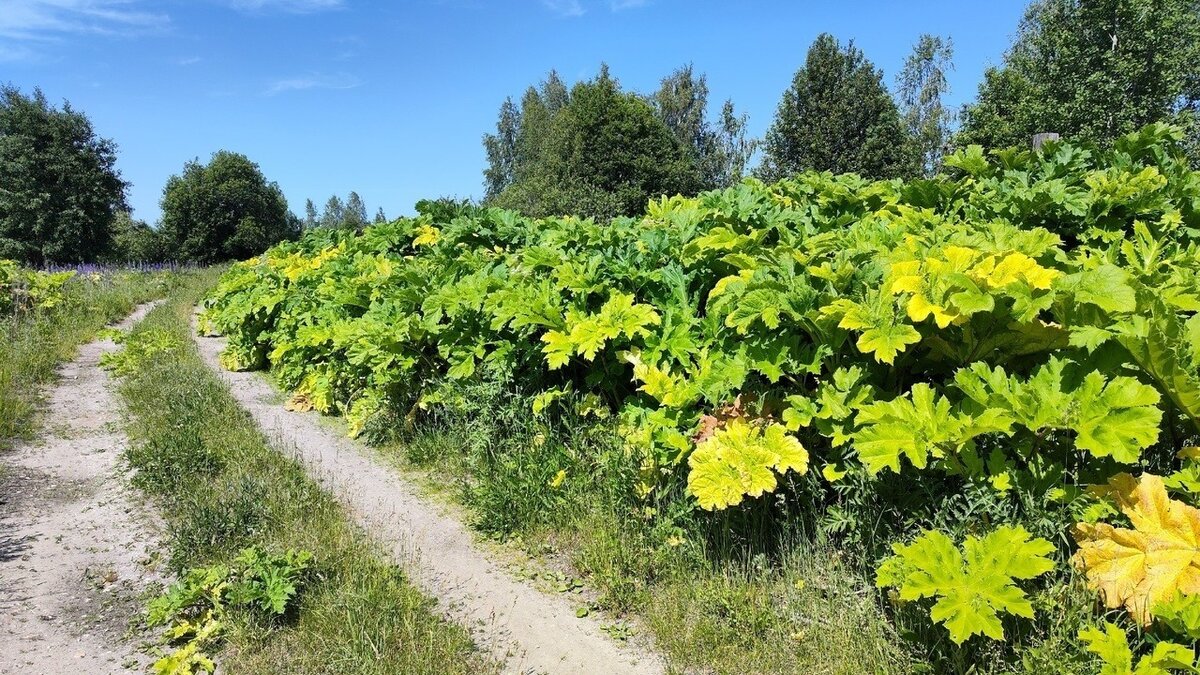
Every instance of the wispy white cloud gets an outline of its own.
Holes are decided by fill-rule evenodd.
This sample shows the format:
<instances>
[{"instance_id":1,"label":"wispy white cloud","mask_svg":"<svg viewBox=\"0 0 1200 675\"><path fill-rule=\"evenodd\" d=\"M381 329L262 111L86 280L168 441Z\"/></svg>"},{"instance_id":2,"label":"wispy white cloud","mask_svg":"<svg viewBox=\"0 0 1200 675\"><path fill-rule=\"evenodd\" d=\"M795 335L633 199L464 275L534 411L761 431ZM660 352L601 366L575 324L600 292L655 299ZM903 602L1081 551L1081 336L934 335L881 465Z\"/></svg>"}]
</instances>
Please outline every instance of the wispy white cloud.
<instances>
[{"instance_id":1,"label":"wispy white cloud","mask_svg":"<svg viewBox=\"0 0 1200 675\"><path fill-rule=\"evenodd\" d=\"M4 0L0 9L0 37L12 41L53 41L69 35L90 34L125 36L161 31L169 26L170 20L166 14L143 9L140 0ZM1 46L10 51L20 51L9 44Z\"/></svg>"},{"instance_id":2,"label":"wispy white cloud","mask_svg":"<svg viewBox=\"0 0 1200 675\"><path fill-rule=\"evenodd\" d=\"M577 17L585 14L585 9L580 0L541 0L543 6L555 13L565 17Z\"/></svg>"},{"instance_id":3,"label":"wispy white cloud","mask_svg":"<svg viewBox=\"0 0 1200 675\"><path fill-rule=\"evenodd\" d=\"M554 13L564 17L576 17L584 15L588 11L589 5L601 5L598 0L594 2L587 0L540 0L541 4L547 9ZM639 8L649 5L651 0L607 0L607 4L610 11L615 12Z\"/></svg>"},{"instance_id":4,"label":"wispy white cloud","mask_svg":"<svg viewBox=\"0 0 1200 675\"><path fill-rule=\"evenodd\" d=\"M81 35L125 37L164 32L171 27L171 18L156 6L163 4L152 0L0 0L0 62L34 61L47 56L51 50L47 45ZM279 12L298 14L343 9L349 0L208 0L247 13ZM175 61L179 65L192 65L200 60L195 57Z\"/></svg>"},{"instance_id":5,"label":"wispy white cloud","mask_svg":"<svg viewBox=\"0 0 1200 675\"><path fill-rule=\"evenodd\" d=\"M309 75L280 79L270 83L263 93L268 96L272 96L287 92L317 89L346 90L360 86L362 82L359 78L345 73L333 74L325 74L315 73Z\"/></svg>"},{"instance_id":6,"label":"wispy white cloud","mask_svg":"<svg viewBox=\"0 0 1200 675\"><path fill-rule=\"evenodd\" d=\"M16 62L31 61L36 57L36 53L32 50L26 47L19 45L7 45L0 42L0 63L7 62Z\"/></svg>"},{"instance_id":7,"label":"wispy white cloud","mask_svg":"<svg viewBox=\"0 0 1200 675\"><path fill-rule=\"evenodd\" d=\"M277 11L293 13L309 13L340 9L346 6L345 0L228 0L228 4L236 9L244 11Z\"/></svg>"},{"instance_id":8,"label":"wispy white cloud","mask_svg":"<svg viewBox=\"0 0 1200 675\"><path fill-rule=\"evenodd\" d=\"M187 66L194 65L201 62L202 58L198 56L193 56L189 57L181 58L175 61L176 65L183 66Z\"/></svg>"}]
</instances>

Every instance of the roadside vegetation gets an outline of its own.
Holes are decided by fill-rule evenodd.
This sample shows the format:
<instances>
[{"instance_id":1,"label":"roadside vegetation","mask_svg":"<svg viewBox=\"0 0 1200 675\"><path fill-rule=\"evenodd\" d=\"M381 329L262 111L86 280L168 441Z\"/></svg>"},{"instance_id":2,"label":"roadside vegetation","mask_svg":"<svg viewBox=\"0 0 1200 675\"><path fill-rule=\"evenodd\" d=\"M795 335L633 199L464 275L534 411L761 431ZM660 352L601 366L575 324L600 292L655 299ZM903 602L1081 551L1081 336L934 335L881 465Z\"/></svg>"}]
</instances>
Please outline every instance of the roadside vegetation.
<instances>
[{"instance_id":1,"label":"roadside vegetation","mask_svg":"<svg viewBox=\"0 0 1200 675\"><path fill-rule=\"evenodd\" d=\"M1200 392L1197 176L1186 163L1180 129L1153 124L1111 148L1052 143L1039 152L968 147L946 158L943 175L908 183L811 172L770 185L751 180L726 190L651 202L645 216L602 223L574 218L527 219L509 211L448 205L361 232L323 231L232 267L207 302L203 324L230 337L224 363L234 369L270 368L291 395L291 407L345 415L350 434L399 441L408 461L447 469L484 532L560 547L603 593L605 608L642 612L676 662L736 672L749 663L768 671L906 669L910 657L944 670L1085 669L1118 647L1184 660L1193 599L1187 579L1135 563L1187 525L1145 515L1154 505L1193 518ZM1122 612L1093 616L1095 601Z\"/></svg>"},{"instance_id":2,"label":"roadside vegetation","mask_svg":"<svg viewBox=\"0 0 1200 675\"><path fill-rule=\"evenodd\" d=\"M173 272L93 269L84 271L38 272L20 267L16 262L0 260L0 449L7 448L15 438L28 438L31 433L41 387L53 379L57 365L71 358L78 346L94 338L104 326L125 316L141 303L164 296L176 284L178 277Z\"/></svg>"},{"instance_id":3,"label":"roadside vegetation","mask_svg":"<svg viewBox=\"0 0 1200 675\"><path fill-rule=\"evenodd\" d=\"M435 617L431 603L348 520L338 504L311 479L300 466L272 447L200 358L191 339L192 308L216 277L214 270L191 279L124 338L125 347L107 366L124 375L120 390L126 405L131 446L127 454L135 486L146 492L160 508L165 520L166 566L184 581L151 607L151 619L174 627L177 616L203 617L213 603L188 603L222 585L216 580L231 579L240 583L273 575L295 591L253 596L234 592L220 611L219 637L195 639L205 622L185 627L171 652L194 643L226 673L481 673L495 669L475 652L464 629Z\"/></svg>"},{"instance_id":4,"label":"roadside vegetation","mask_svg":"<svg viewBox=\"0 0 1200 675\"><path fill-rule=\"evenodd\" d=\"M135 483L164 510L168 567L180 580L150 612L176 648L160 667L209 670L214 654L228 672L487 672L462 628L444 622L303 470L269 444L197 356L189 335L194 304L202 303L201 330L227 335L226 368L269 371L289 395L289 408L342 416L347 430L462 502L481 534L564 560L598 597L580 613L602 610L637 620L607 624L617 638L640 625L679 669L743 672L1200 673L1200 77L1200 3L1196 0L1033 0L999 64L985 71L975 99L956 111L945 104L955 51L950 36L920 35L892 88L859 44L820 34L785 84L764 138L748 137L747 117L728 100L713 119L706 75L683 65L650 92L629 91L604 64L592 79L568 84L556 72L500 106L494 133L484 134L484 197L420 201L415 216L389 221L354 192L298 215L252 159L226 149L168 179L155 226L132 218L113 140L100 137L84 114L9 85L0 87L0 253L0 314L0 445L29 434L39 388L80 343L143 300L170 295L104 364L123 379ZM172 259L232 267L185 274L32 271L64 264Z\"/></svg>"},{"instance_id":5,"label":"roadside vegetation","mask_svg":"<svg viewBox=\"0 0 1200 675\"><path fill-rule=\"evenodd\" d=\"M422 476L424 486L465 504L472 525L484 535L569 565L570 573L599 596L595 608L629 619L634 630L647 630L673 667L712 669L720 673L764 672L907 673L920 660L888 619L869 570L860 561L839 552L828 537L809 535L801 525L771 522L766 509L714 518L698 512L679 491L646 499L638 497L639 465L623 442L615 419L599 420L565 405L553 421L530 413L530 397L491 383L452 385L456 403L423 413L411 428L397 416L368 425L366 435L396 466Z\"/></svg>"}]
</instances>

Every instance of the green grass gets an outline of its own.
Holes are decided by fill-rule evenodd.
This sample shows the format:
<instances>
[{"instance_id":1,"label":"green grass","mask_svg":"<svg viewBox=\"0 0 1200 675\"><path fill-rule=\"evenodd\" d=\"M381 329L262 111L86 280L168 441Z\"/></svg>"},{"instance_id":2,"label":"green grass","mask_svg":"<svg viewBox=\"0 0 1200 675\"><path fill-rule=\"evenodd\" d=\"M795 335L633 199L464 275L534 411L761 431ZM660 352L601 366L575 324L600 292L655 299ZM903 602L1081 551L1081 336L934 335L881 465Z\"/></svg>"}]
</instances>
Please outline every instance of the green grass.
<instances>
[{"instance_id":1,"label":"green grass","mask_svg":"<svg viewBox=\"0 0 1200 675\"><path fill-rule=\"evenodd\" d=\"M766 561L714 566L690 578L678 576L663 581L650 595L644 613L660 647L673 656L675 662L693 666L707 666L723 673L888 673L909 671L911 666L890 625L884 620L866 579L857 572L839 567L837 557L826 550L794 549L785 562L767 566Z\"/></svg>"},{"instance_id":2,"label":"green grass","mask_svg":"<svg viewBox=\"0 0 1200 675\"><path fill-rule=\"evenodd\" d=\"M819 534L797 504L767 498L739 510L713 514L693 509L684 494L666 493L645 501L635 493L640 459L628 455L611 420L581 419L566 415L553 423L531 418L528 399L496 385L479 382L464 385L450 397L456 408L427 413L410 425L401 412L371 423L366 434L396 465L426 474L423 483L466 504L474 528L497 539L513 541L533 553L551 552L566 558L611 614L634 616L677 670L723 673L1072 673L1092 670L1075 635L1092 607L1090 595L1075 588L1066 597L1051 596L1063 589L1034 592L1042 622L1009 625L1011 647L996 642L953 645L920 604L893 604L874 586L874 558L845 556L835 534Z\"/></svg>"},{"instance_id":3,"label":"green grass","mask_svg":"<svg viewBox=\"0 0 1200 675\"><path fill-rule=\"evenodd\" d=\"M101 278L78 278L70 280L65 288L65 301L52 309L20 313L0 318L0 450L8 449L15 439L29 438L35 429L34 419L42 386L54 379L57 365L72 358L80 345L92 339L105 326L126 316L139 304L165 295L178 279L178 273L151 273L130 272L109 274Z\"/></svg>"},{"instance_id":4,"label":"green grass","mask_svg":"<svg viewBox=\"0 0 1200 675\"><path fill-rule=\"evenodd\" d=\"M675 669L719 673L905 673L917 670L917 657L881 604L869 570L799 532L761 527L781 519L765 518L734 522L693 512L678 494L643 502L630 489L638 481L636 459L628 456L609 421L570 420L547 427L529 418L528 400L473 383L459 400L468 402L458 413L443 413L419 421L414 430L396 435L400 420L381 420L367 433L397 465L428 472L427 485L441 486L467 506L474 527L495 538L516 540L530 552L555 552L566 557L611 614L636 617Z\"/></svg>"},{"instance_id":5,"label":"green grass","mask_svg":"<svg viewBox=\"0 0 1200 675\"><path fill-rule=\"evenodd\" d=\"M217 665L225 673L380 673L443 674L493 672L496 667L475 651L465 629L434 616L432 601L421 594L370 540L349 522L341 507L312 481L301 467L271 447L247 414L201 360L190 337L191 307L213 280L212 274L194 280L135 328L128 341L143 339L172 344L172 349L137 359L121 385L132 445L127 454L135 485L154 497L164 513L168 567L175 572L196 566L229 562L240 548L254 545L268 551L307 550L314 554L315 579L304 589L293 617L280 626L250 616L235 614Z\"/></svg>"},{"instance_id":6,"label":"green grass","mask_svg":"<svg viewBox=\"0 0 1200 675\"><path fill-rule=\"evenodd\" d=\"M638 616L675 667L724 673L903 673L913 671L912 655L880 607L869 576L831 548L799 539L769 554L748 552L754 547L719 546L683 533L663 536L646 523L595 510L588 516L573 516L533 537L538 541L553 538L591 585L602 591L612 608Z\"/></svg>"}]
</instances>

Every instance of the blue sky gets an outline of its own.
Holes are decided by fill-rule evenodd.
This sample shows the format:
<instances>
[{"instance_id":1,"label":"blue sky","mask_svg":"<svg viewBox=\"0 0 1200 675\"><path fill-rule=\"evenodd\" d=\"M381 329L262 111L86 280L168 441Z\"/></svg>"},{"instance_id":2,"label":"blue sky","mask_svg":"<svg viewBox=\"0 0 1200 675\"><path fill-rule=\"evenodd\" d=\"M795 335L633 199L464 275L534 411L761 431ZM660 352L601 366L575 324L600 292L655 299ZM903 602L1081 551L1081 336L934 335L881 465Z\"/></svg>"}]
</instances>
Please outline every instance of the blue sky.
<instances>
[{"instance_id":1,"label":"blue sky","mask_svg":"<svg viewBox=\"0 0 1200 675\"><path fill-rule=\"evenodd\" d=\"M485 160L480 138L494 127L497 109L507 95L515 98L554 67L568 82L592 77L604 61L627 90L650 91L674 68L689 61L707 75L714 109L727 97L750 116L750 132L760 136L770 123L780 97L814 37L827 30L843 41L851 39L883 70L889 87L916 38L924 31L953 37L956 53L950 100L955 104L972 99L984 68L999 62L1026 4L1025 0L896 2L721 2L710 0L506 0L0 0L0 80L28 91L39 85L53 102L68 100L91 117L99 133L120 144L119 162L136 216L154 222L164 181L190 160L224 148L249 155L283 189L293 210L302 215L306 197L322 205L329 195L358 191L372 212L381 205L389 215L409 214L415 201L427 197L480 195Z\"/></svg>"}]
</instances>

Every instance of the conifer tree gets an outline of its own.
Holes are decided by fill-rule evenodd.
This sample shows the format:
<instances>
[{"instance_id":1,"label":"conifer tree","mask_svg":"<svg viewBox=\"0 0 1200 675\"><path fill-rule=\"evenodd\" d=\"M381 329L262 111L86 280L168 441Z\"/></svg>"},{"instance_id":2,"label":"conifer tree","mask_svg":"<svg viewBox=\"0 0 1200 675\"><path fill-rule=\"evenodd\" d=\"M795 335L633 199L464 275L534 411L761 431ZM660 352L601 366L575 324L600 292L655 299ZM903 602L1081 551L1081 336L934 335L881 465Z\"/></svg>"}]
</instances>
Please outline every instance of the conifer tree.
<instances>
[{"instance_id":1,"label":"conifer tree","mask_svg":"<svg viewBox=\"0 0 1200 675\"><path fill-rule=\"evenodd\" d=\"M895 103L883 83L881 73L852 42L842 47L830 34L822 34L810 45L804 66L797 71L790 86L784 93L775 119L766 136L764 161L758 172L766 179L776 179L810 169L838 173L854 172L870 178L888 178L906 175L915 171L915 161L903 130Z\"/></svg>"},{"instance_id":2,"label":"conifer tree","mask_svg":"<svg viewBox=\"0 0 1200 675\"><path fill-rule=\"evenodd\" d=\"M367 210L365 204L357 192L351 191L348 196L344 207L341 227L360 230L366 225L368 221Z\"/></svg>"},{"instance_id":3,"label":"conifer tree","mask_svg":"<svg viewBox=\"0 0 1200 675\"><path fill-rule=\"evenodd\" d=\"M327 201L320 219L320 226L327 228L336 228L341 227L345 217L345 208L341 199L336 195L332 195Z\"/></svg>"},{"instance_id":4,"label":"conifer tree","mask_svg":"<svg viewBox=\"0 0 1200 675\"><path fill-rule=\"evenodd\" d=\"M304 228L306 229L312 229L318 226L319 222L318 214L314 204L311 198L306 199L305 209Z\"/></svg>"}]
</instances>

